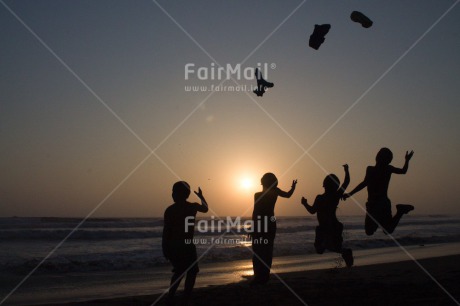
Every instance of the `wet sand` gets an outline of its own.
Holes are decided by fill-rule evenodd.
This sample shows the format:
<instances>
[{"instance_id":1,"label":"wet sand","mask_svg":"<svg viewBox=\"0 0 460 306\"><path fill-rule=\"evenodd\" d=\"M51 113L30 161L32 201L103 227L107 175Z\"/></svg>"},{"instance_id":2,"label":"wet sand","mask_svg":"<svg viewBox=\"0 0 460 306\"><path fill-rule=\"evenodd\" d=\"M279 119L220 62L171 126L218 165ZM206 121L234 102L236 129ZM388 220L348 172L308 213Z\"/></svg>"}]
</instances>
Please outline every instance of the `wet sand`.
<instances>
[{"instance_id":1,"label":"wet sand","mask_svg":"<svg viewBox=\"0 0 460 306\"><path fill-rule=\"evenodd\" d=\"M213 285L203 288L195 288L191 305L374 305L456 305L460 299L460 255L452 255L418 260L420 266L412 260L398 262L359 266L355 266L351 268L334 268L283 273L273 275L269 283L264 286L253 288L249 286L249 279L240 282L224 285ZM59 304L60 305L143 305L165 305L164 298L160 298L160 294L96 300L86 302ZM176 304L180 306L181 298L181 290L179 289Z\"/></svg>"}]
</instances>

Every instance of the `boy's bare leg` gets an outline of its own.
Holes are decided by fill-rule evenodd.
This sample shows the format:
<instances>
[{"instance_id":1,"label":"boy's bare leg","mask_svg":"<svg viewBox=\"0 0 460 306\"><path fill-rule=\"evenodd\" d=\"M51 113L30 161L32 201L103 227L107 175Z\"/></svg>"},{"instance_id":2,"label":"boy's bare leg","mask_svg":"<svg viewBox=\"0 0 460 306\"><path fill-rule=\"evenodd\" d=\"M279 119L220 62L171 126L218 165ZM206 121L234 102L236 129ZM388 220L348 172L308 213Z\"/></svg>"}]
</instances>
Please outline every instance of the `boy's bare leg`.
<instances>
[{"instance_id":1,"label":"boy's bare leg","mask_svg":"<svg viewBox=\"0 0 460 306\"><path fill-rule=\"evenodd\" d=\"M174 296L181 281L182 277L182 273L178 272L175 272L172 277L171 280L170 287L168 295L168 299L171 300Z\"/></svg>"},{"instance_id":2,"label":"boy's bare leg","mask_svg":"<svg viewBox=\"0 0 460 306\"><path fill-rule=\"evenodd\" d=\"M370 236L374 234L378 227L378 224L374 222L371 217L370 217L368 213L366 213L365 222L365 231L368 236Z\"/></svg>"},{"instance_id":3,"label":"boy's bare leg","mask_svg":"<svg viewBox=\"0 0 460 306\"><path fill-rule=\"evenodd\" d=\"M409 204L398 204L396 205L397 211L397 213L406 214L411 211L414 210L414 206Z\"/></svg>"},{"instance_id":4,"label":"boy's bare leg","mask_svg":"<svg viewBox=\"0 0 460 306\"><path fill-rule=\"evenodd\" d=\"M396 206L397 210L396 214L393 217L391 223L387 226L385 228L385 232L388 233L393 233L395 229L399 223L403 215L408 213L414 209L414 206L406 204L397 204Z\"/></svg>"},{"instance_id":5,"label":"boy's bare leg","mask_svg":"<svg viewBox=\"0 0 460 306\"><path fill-rule=\"evenodd\" d=\"M197 275L196 273L188 271L185 282L184 293L186 295L190 295L192 291L193 290Z\"/></svg>"},{"instance_id":6,"label":"boy's bare leg","mask_svg":"<svg viewBox=\"0 0 460 306\"><path fill-rule=\"evenodd\" d=\"M353 253L351 249L347 248L343 248L341 251L342 257L343 258L345 262L347 267L349 267L353 266L354 262Z\"/></svg>"},{"instance_id":7,"label":"boy's bare leg","mask_svg":"<svg viewBox=\"0 0 460 306\"><path fill-rule=\"evenodd\" d=\"M197 273L190 271L187 274L185 281L184 290L184 294L183 301L184 299L184 304L187 304L189 301L191 296L192 290L193 290L197 274Z\"/></svg>"}]
</instances>

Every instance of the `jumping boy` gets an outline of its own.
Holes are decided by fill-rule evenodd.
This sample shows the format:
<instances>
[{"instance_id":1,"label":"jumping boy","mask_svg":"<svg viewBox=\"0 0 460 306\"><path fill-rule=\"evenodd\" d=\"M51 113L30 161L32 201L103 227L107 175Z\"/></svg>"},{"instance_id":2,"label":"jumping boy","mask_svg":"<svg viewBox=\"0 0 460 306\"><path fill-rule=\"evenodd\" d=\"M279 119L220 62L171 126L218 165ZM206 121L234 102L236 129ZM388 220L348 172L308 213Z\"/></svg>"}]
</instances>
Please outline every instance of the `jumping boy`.
<instances>
[{"instance_id":1,"label":"jumping boy","mask_svg":"<svg viewBox=\"0 0 460 306\"><path fill-rule=\"evenodd\" d=\"M164 214L164 223L162 243L163 253L166 259L170 261L173 266L171 282L167 299L167 304L172 304L175 293L183 277L186 274L184 293L184 304L187 304L194 286L196 277L199 270L197 260L197 254L195 245L193 243L194 228L194 220L197 212L207 213L208 209L208 205L204 197L200 188L194 193L201 199L201 205L197 203L191 203L186 200L190 194L190 187L188 183L184 181L180 181L173 184L172 197L175 203L168 207ZM190 226L190 218L193 222Z\"/></svg>"},{"instance_id":2,"label":"jumping boy","mask_svg":"<svg viewBox=\"0 0 460 306\"><path fill-rule=\"evenodd\" d=\"M344 164L345 177L342 186L340 186L340 182L337 176L333 174L327 175L323 182L324 193L316 197L313 205L309 205L306 199L303 196L301 202L310 214L315 214L316 212L319 225L316 228L316 234L314 246L318 254L323 254L325 250L341 253L347 267L351 267L353 264L353 257L351 249L342 247L343 237L342 239L343 225L336 217L336 210L340 200L349 184L350 180L348 165Z\"/></svg>"},{"instance_id":3,"label":"jumping boy","mask_svg":"<svg viewBox=\"0 0 460 306\"><path fill-rule=\"evenodd\" d=\"M254 194L254 209L252 217L253 221L252 246L254 254L253 257L253 264L254 278L251 285L264 284L268 282L272 263L274 241L276 233L276 220L274 216L274 209L278 196L290 199L295 189L298 180L293 180L291 188L289 192L283 191L277 187L278 183L276 176L272 173L267 173L262 176L261 182L263 190Z\"/></svg>"},{"instance_id":4,"label":"jumping boy","mask_svg":"<svg viewBox=\"0 0 460 306\"><path fill-rule=\"evenodd\" d=\"M415 152L406 151L404 168L396 168L390 164L393 158L392 152L387 148L381 148L376 157L376 166L367 166L366 174L364 180L359 184L349 193L343 196L344 201L367 186L368 198L366 205L365 230L367 235L373 235L380 224L385 234L393 232L397 226L402 216L413 210L415 206L400 204L396 205L397 210L396 214L392 217L391 206L391 202L387 195L390 179L392 174L405 174L408 169L410 160Z\"/></svg>"}]
</instances>

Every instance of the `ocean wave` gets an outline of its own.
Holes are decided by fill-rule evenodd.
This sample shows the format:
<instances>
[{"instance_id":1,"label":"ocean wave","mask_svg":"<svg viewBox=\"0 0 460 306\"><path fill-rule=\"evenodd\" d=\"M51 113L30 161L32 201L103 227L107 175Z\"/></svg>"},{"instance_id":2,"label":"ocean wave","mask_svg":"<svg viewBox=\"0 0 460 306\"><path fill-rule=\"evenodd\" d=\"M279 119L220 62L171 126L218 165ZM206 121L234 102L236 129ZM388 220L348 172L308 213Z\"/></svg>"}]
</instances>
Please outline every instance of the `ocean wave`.
<instances>
[{"instance_id":1,"label":"ocean wave","mask_svg":"<svg viewBox=\"0 0 460 306\"><path fill-rule=\"evenodd\" d=\"M69 238L70 240L87 241L119 240L132 239L141 239L158 238L162 236L162 225L155 227L140 227L126 228L122 227L100 228L80 228L74 231ZM63 239L72 232L73 228L25 228L19 229L15 228L13 229L0 229L0 241L17 241L32 240L55 241ZM456 233L459 222L437 222L433 224L421 221L415 221L411 222L403 222L398 228L398 232L411 231L416 231L427 226L432 226L436 225L433 230L449 233ZM286 225L277 227L277 234L314 234L317 224L310 222L312 224L291 226ZM232 227L228 229L224 226L221 231L212 228L205 232L195 229L195 236L217 236L224 233L245 235L246 231L242 228ZM344 222L344 233L351 232L364 231L364 224L358 223L352 224Z\"/></svg>"},{"instance_id":2,"label":"ocean wave","mask_svg":"<svg viewBox=\"0 0 460 306\"><path fill-rule=\"evenodd\" d=\"M154 230L91 230L79 229L72 233L68 240L85 240L89 241L106 240L133 239L140 239L157 238L162 236L162 230L158 229ZM61 240L68 236L72 231L71 229L65 230L50 230L35 229L31 230L0 230L0 240L4 241L33 240L52 241Z\"/></svg>"},{"instance_id":3,"label":"ocean wave","mask_svg":"<svg viewBox=\"0 0 460 306\"><path fill-rule=\"evenodd\" d=\"M162 218L124 219L88 219L86 223L69 237L68 241L52 256L43 262L37 272L81 272L150 269L160 266L168 265L161 252ZM0 240L2 247L0 254L0 271L7 271L15 273L26 274L36 267L56 244L67 236L82 219L76 218L0 218ZM400 245L417 245L439 243L460 242L460 218L407 216L399 225L394 235ZM316 218L310 216L303 218L278 218L274 256L299 255L316 253L313 244L317 222ZM353 217L338 218L344 225L344 245L353 249L368 249L392 246L397 245L391 238L378 232L375 236L369 237L365 235L363 218ZM197 245L198 254L204 254L202 262L221 262L237 260L250 260L252 253L248 247L239 244L217 245L206 252L210 245ZM200 233L196 228L195 238L208 240L222 236L217 232ZM229 233L224 238L238 238L242 240L247 236L243 232L235 234ZM206 224L212 224L212 219L208 218ZM238 227L232 227L233 231L238 232Z\"/></svg>"},{"instance_id":4,"label":"ocean wave","mask_svg":"<svg viewBox=\"0 0 460 306\"><path fill-rule=\"evenodd\" d=\"M89 218L85 220L84 218L61 218L49 217L33 218L35 217L25 218L14 217L12 218L0 218L0 229L72 229L79 225L82 228L148 228L163 227L163 218Z\"/></svg>"},{"instance_id":5,"label":"ocean wave","mask_svg":"<svg viewBox=\"0 0 460 306\"><path fill-rule=\"evenodd\" d=\"M147 246L143 249L132 251L118 251L103 253L91 253L75 255L69 254L52 256L42 263L37 272L48 273L87 272L150 269L161 266L169 265L168 261L164 258L160 248L152 249ZM242 245L220 246L209 249L209 245L197 245L198 255L204 255L200 261L205 263L224 262L239 260L250 260L252 256L251 247ZM313 238L305 240L295 240L283 241L282 237L278 237L275 241L274 256L285 256L314 254ZM24 258L17 257L0 263L0 271L23 274L29 272L36 267L43 259L42 257ZM397 242L403 246L439 243L460 242L460 235L423 237L410 235L397 238ZM395 246L395 242L389 237L383 238L361 239L345 239L344 246L354 249L370 249Z\"/></svg>"},{"instance_id":6,"label":"ocean wave","mask_svg":"<svg viewBox=\"0 0 460 306\"><path fill-rule=\"evenodd\" d=\"M42 263L42 258L17 259L13 261L0 263L0 271L15 273L26 273L37 267L41 263L41 264L37 271L38 273L43 272L85 272L108 271L139 269L151 268L168 264L166 259L158 253L154 257L149 249L135 252L117 252L102 254L96 254L92 253L84 255L65 255L53 256Z\"/></svg>"}]
</instances>

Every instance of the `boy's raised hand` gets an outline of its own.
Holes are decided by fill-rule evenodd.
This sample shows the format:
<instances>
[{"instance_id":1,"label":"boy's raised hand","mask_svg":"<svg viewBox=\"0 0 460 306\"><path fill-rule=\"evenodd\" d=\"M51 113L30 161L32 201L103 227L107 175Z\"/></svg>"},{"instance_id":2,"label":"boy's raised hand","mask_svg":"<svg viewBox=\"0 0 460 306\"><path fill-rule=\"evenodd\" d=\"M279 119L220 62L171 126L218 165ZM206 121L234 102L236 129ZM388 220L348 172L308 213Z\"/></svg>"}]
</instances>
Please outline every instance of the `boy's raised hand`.
<instances>
[{"instance_id":1,"label":"boy's raised hand","mask_svg":"<svg viewBox=\"0 0 460 306\"><path fill-rule=\"evenodd\" d=\"M205 198L204 197L202 191L200 187L198 187L198 191L194 191L195 194L201 199Z\"/></svg>"},{"instance_id":2,"label":"boy's raised hand","mask_svg":"<svg viewBox=\"0 0 460 306\"><path fill-rule=\"evenodd\" d=\"M297 183L297 179L296 179L294 180L293 181L291 187L291 188L295 188Z\"/></svg>"},{"instance_id":3,"label":"boy's raised hand","mask_svg":"<svg viewBox=\"0 0 460 306\"><path fill-rule=\"evenodd\" d=\"M349 169L349 168L348 164L344 164L343 166L345 171L347 172Z\"/></svg>"},{"instance_id":4,"label":"boy's raised hand","mask_svg":"<svg viewBox=\"0 0 460 306\"><path fill-rule=\"evenodd\" d=\"M411 152L406 151L405 160L408 161L411 159L414 153L413 149Z\"/></svg>"},{"instance_id":5,"label":"boy's raised hand","mask_svg":"<svg viewBox=\"0 0 460 306\"><path fill-rule=\"evenodd\" d=\"M302 197L301 202L301 204L305 206L306 205L308 205L308 202L306 198L304 197Z\"/></svg>"},{"instance_id":6,"label":"boy's raised hand","mask_svg":"<svg viewBox=\"0 0 460 306\"><path fill-rule=\"evenodd\" d=\"M194 191L195 194L200 198L201 202L201 207L198 211L206 213L208 210L208 205L205 198L204 197L202 191L200 187L198 187L198 191Z\"/></svg>"}]
</instances>

